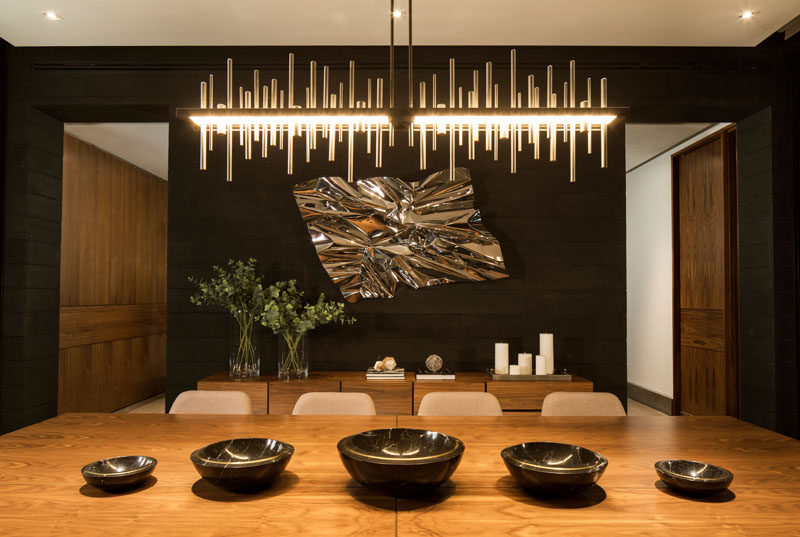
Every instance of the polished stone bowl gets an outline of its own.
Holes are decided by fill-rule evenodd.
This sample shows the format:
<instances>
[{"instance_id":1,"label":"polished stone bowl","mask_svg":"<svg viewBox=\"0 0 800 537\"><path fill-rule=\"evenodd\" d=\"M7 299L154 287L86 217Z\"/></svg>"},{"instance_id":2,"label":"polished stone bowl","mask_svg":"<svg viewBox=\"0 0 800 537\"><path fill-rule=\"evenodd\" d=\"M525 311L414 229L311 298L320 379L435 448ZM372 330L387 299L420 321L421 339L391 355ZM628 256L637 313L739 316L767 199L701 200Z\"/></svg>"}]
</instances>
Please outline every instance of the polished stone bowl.
<instances>
[{"instance_id":1,"label":"polished stone bowl","mask_svg":"<svg viewBox=\"0 0 800 537\"><path fill-rule=\"evenodd\" d=\"M536 495L543 496L563 496L580 492L596 483L602 475L608 464L607 459L594 451L574 445L548 442L528 442L502 449L501 456L511 474L522 488Z\"/></svg>"},{"instance_id":2,"label":"polished stone bowl","mask_svg":"<svg viewBox=\"0 0 800 537\"><path fill-rule=\"evenodd\" d=\"M140 485L147 477L151 475L157 463L155 458L143 456L122 456L96 461L88 464L82 468L81 473L87 483L103 490L110 491L115 491L129 489Z\"/></svg>"},{"instance_id":3,"label":"polished stone bowl","mask_svg":"<svg viewBox=\"0 0 800 537\"><path fill-rule=\"evenodd\" d=\"M459 464L464 451L464 444L457 438L433 431L402 428L393 428L368 431L346 437L339 441L337 446L344 466L356 481L383 494L400 497L421 494L432 491L449 479Z\"/></svg>"},{"instance_id":4,"label":"polished stone bowl","mask_svg":"<svg viewBox=\"0 0 800 537\"><path fill-rule=\"evenodd\" d=\"M712 495L726 490L729 486L733 479L733 474L724 468L700 462L684 460L662 460L655 463L655 469L659 478L671 488L683 494L692 495Z\"/></svg>"},{"instance_id":5,"label":"polished stone bowl","mask_svg":"<svg viewBox=\"0 0 800 537\"><path fill-rule=\"evenodd\" d=\"M194 451L190 456L191 460L199 474L210 484L229 491L244 492L259 490L269 485L286 467L294 452L294 446L276 440L263 438L240 438L217 442Z\"/></svg>"}]
</instances>

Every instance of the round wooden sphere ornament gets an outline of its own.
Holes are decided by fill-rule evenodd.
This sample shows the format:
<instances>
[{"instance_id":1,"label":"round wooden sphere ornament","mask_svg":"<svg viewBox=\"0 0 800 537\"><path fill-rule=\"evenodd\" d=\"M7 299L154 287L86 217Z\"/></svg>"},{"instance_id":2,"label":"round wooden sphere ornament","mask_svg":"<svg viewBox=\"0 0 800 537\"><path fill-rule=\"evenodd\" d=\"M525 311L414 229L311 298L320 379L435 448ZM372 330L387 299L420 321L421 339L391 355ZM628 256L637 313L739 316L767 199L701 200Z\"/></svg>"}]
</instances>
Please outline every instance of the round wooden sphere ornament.
<instances>
[{"instance_id":1,"label":"round wooden sphere ornament","mask_svg":"<svg viewBox=\"0 0 800 537\"><path fill-rule=\"evenodd\" d=\"M427 357L425 363L426 367L429 371L436 372L442 368L443 362L442 358L439 355L433 354Z\"/></svg>"}]
</instances>

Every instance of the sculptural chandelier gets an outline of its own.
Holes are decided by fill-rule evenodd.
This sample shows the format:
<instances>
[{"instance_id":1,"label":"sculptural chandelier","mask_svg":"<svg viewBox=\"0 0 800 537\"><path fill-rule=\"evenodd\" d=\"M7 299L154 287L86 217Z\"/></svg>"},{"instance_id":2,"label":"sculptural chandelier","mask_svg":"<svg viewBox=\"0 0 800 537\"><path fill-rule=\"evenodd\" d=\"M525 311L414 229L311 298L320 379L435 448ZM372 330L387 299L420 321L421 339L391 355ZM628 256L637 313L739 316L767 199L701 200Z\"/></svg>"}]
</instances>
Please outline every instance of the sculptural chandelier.
<instances>
[{"instance_id":1,"label":"sculptural chandelier","mask_svg":"<svg viewBox=\"0 0 800 537\"><path fill-rule=\"evenodd\" d=\"M286 87L280 87L276 77L262 84L258 68L252 72L252 88L234 87L233 61L228 58L224 95L221 102L215 101L214 74L200 84L200 108L178 109L178 116L190 119L200 130L200 170L206 170L208 152L214 149L215 135L225 135L226 179L232 181L234 148L238 144L246 159L252 159L254 145L265 159L273 149L286 150L287 173L292 174L294 166L294 145L298 140L305 145L305 162L310 162L311 152L323 147L332 163L336 160L337 144L346 143L348 182L354 179L354 154L356 142L365 143L367 153L374 155L376 168L382 166L384 148L395 146L396 131L408 130L408 146L418 148L420 170L427 170L428 150L436 151L442 141L448 145L450 178L455 179L456 148L466 145L467 159L472 160L480 149L490 152L496 161L507 154L510 172L516 174L518 154L528 145L535 157L556 161L560 143L568 147L570 164L570 182L576 181L576 155L579 136L585 138L585 150L590 154L597 148L602 169L608 166L607 129L624 109L607 107L607 78L599 80L599 98L592 99L593 81L587 77L582 99L578 97L575 60L569 62L569 77L560 88L554 79L553 66L547 65L543 87L537 86L539 79L530 73L523 84L518 84L516 50L511 49L508 88L502 89L494 77L492 62L472 71L472 86L456 85L455 59L450 59L447 92L442 99L436 74L415 86L413 67L412 20L412 0L408 1L408 102L406 107L395 107L394 23L397 13L391 0L388 88L383 77L366 79L366 99L357 99L356 64L350 60L348 82L332 82L329 66L322 66L322 84L319 88L319 68L316 61L310 61L308 83L297 102L294 53L289 54ZM388 89L388 104L383 98Z\"/></svg>"}]
</instances>

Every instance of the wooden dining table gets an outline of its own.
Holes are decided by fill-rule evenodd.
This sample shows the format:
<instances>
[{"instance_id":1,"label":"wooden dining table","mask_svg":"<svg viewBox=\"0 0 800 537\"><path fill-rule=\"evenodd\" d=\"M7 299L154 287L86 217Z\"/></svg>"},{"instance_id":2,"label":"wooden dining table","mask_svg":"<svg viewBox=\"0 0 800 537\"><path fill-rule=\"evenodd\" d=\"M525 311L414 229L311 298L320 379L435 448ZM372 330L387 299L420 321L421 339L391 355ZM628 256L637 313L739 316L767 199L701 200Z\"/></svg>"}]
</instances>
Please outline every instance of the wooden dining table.
<instances>
[{"instance_id":1,"label":"wooden dining table","mask_svg":"<svg viewBox=\"0 0 800 537\"><path fill-rule=\"evenodd\" d=\"M0 437L0 536L142 536L361 535L365 536L420 535L462 536L467 535L703 535L800 535L800 445L798 441L728 417L546 417L526 415L495 417L154 415L146 414L65 414ZM400 426L433 430L459 437L467 447L460 465L449 481L434 493L423 497L399 499L378 494L352 480L340 462L336 446L338 439L359 431ZM501 448L526 441L551 441L575 444L595 450L608 458L609 466L597 485L575 496L550 501L532 496L517 487L500 458ZM295 445L295 453L286 470L270 488L254 494L235 494L215 488L200 479L188 457L193 450L213 442L234 437L270 437ZM652 464L667 457L699 460L727 467L736 476L728 492L708 498L688 498L672 492L657 478ZM84 483L79 469L90 461L120 455L148 455L159 460L152 477L138 489L112 495Z\"/></svg>"}]
</instances>

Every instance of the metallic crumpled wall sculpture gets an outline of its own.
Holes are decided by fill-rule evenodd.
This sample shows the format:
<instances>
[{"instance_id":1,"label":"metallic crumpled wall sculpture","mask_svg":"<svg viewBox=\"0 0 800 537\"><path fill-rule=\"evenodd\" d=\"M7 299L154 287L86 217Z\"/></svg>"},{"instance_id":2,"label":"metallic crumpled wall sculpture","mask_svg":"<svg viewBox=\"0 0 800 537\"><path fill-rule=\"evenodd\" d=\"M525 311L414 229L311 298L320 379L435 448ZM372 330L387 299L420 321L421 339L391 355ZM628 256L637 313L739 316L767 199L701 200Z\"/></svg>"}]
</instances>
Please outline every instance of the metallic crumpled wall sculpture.
<instances>
[{"instance_id":1,"label":"metallic crumpled wall sculpture","mask_svg":"<svg viewBox=\"0 0 800 537\"><path fill-rule=\"evenodd\" d=\"M389 298L394 296L400 283L415 289L446 283L499 279L508 277L499 243L483 225L479 209L474 207L474 195L469 170L457 167L454 180L450 180L448 170L433 174L420 183L409 183L393 177L377 177L360 179L352 183L338 177L324 177L310 180L293 187L294 196L322 264L347 301L355 302L362 298Z\"/></svg>"}]
</instances>

